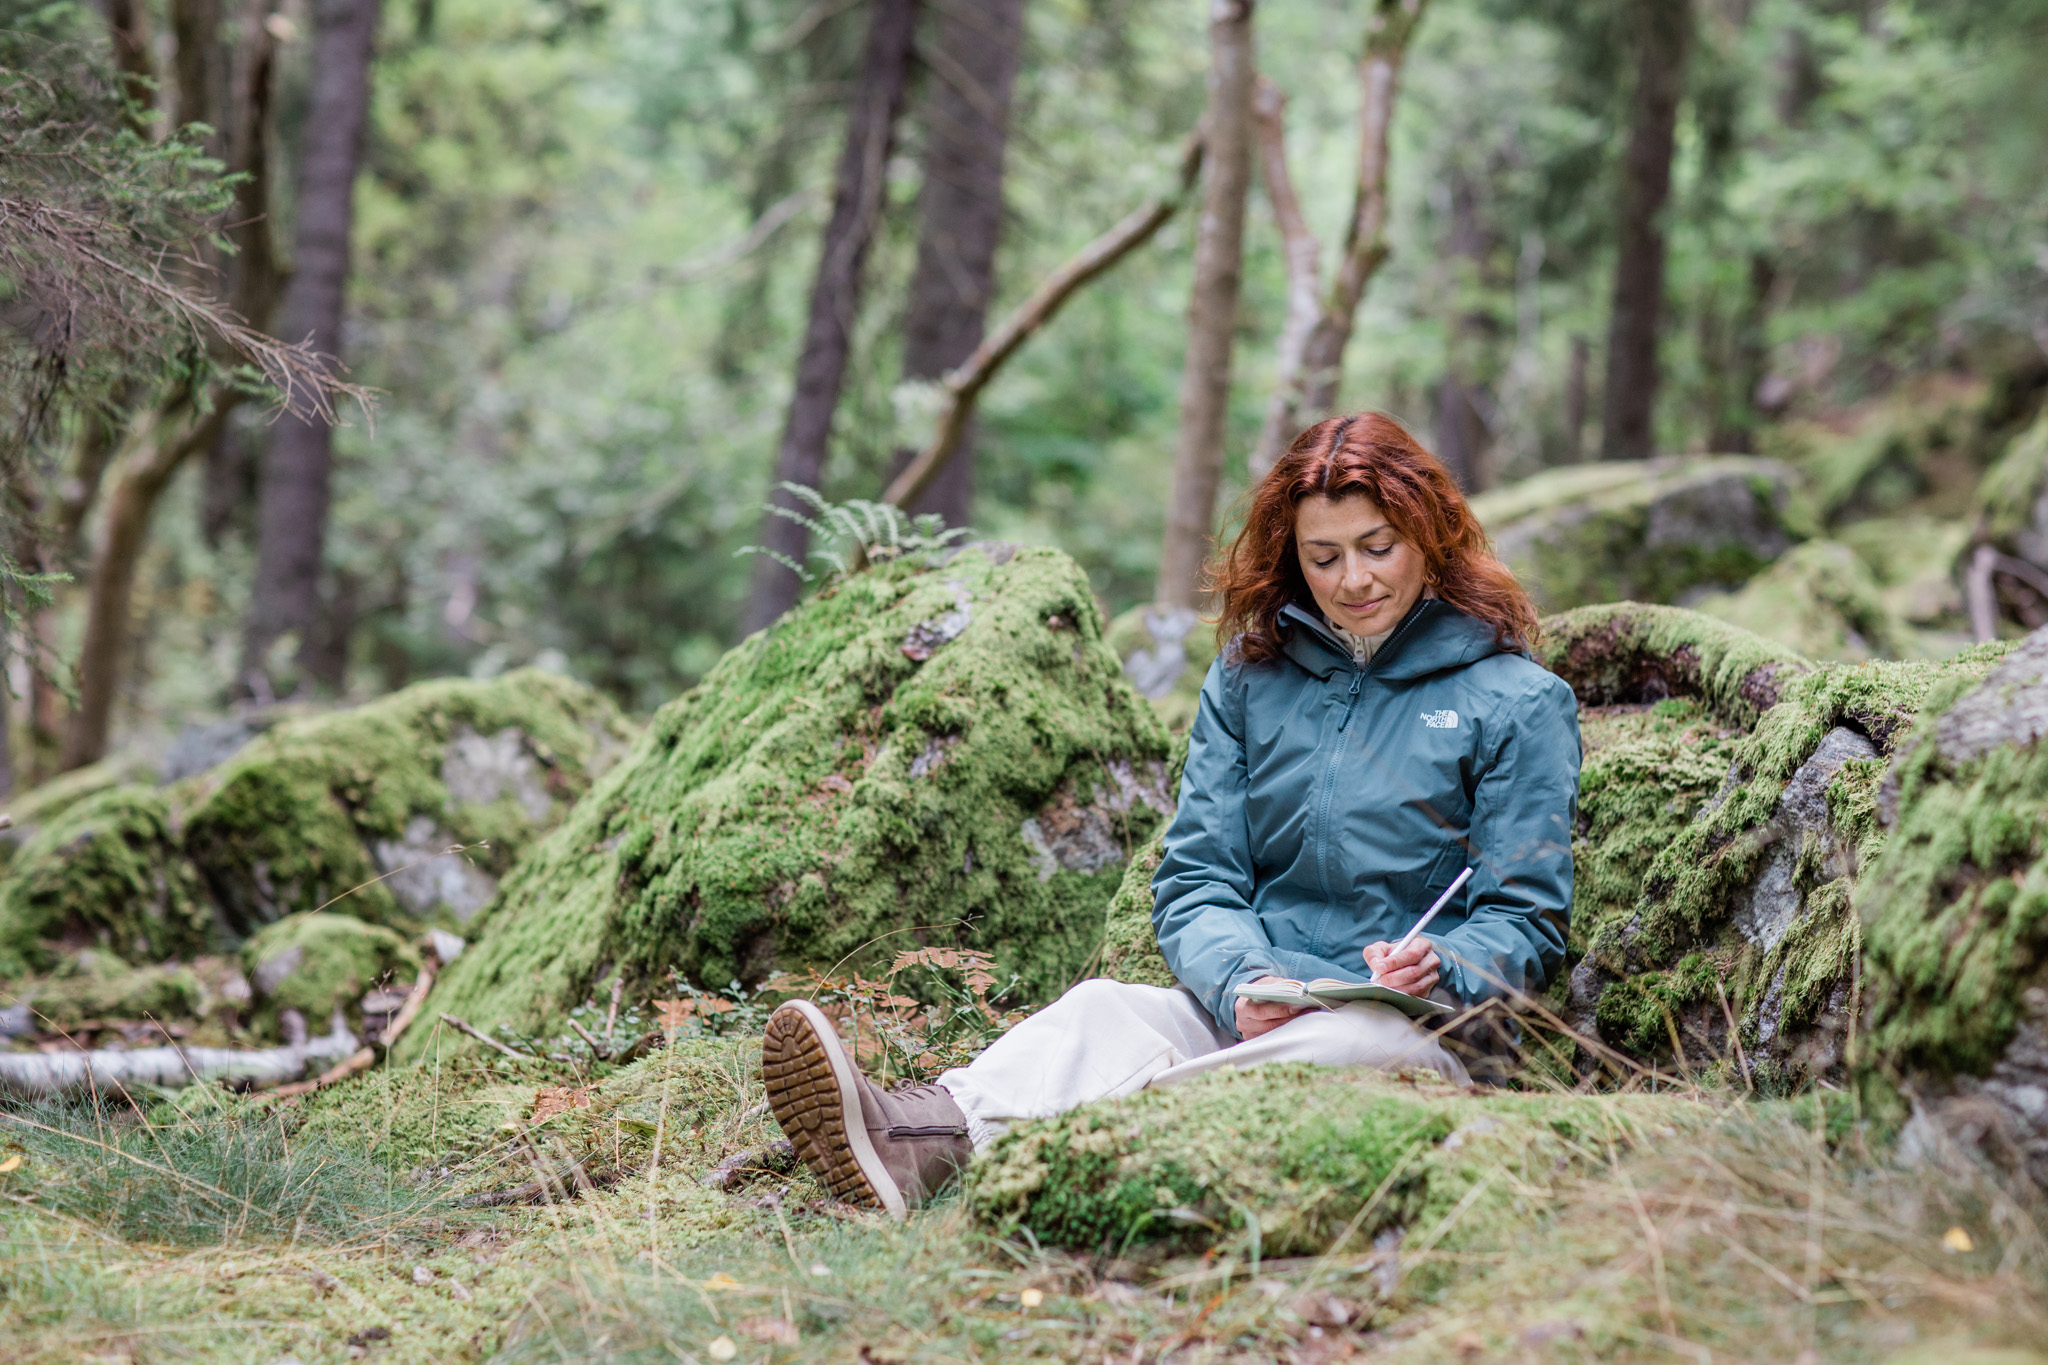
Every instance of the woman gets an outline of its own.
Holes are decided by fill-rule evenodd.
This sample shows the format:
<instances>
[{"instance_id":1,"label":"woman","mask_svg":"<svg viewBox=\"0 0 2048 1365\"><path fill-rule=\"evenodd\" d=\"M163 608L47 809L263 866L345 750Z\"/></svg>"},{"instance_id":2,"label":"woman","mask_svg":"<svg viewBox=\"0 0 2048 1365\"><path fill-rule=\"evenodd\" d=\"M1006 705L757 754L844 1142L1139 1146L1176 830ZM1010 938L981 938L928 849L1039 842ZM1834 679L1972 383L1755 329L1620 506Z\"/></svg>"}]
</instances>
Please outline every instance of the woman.
<instances>
[{"instance_id":1,"label":"woman","mask_svg":"<svg viewBox=\"0 0 2048 1365\"><path fill-rule=\"evenodd\" d=\"M1439 1038L1388 1005L1359 1001L1327 1012L1238 999L1237 986L1266 978L1362 977L1465 1009L1512 992L1540 993L1563 959L1572 886L1571 845L1580 757L1575 700L1568 686L1527 657L1537 624L1531 601L1500 562L1445 468L1389 417L1372 414L1328 420L1304 432L1255 490L1246 524L1215 573L1225 647L1202 688L1179 801L1153 882L1157 936L1178 988L1086 980L936 1083L885 1093L858 1074L827 1019L806 1000L782 1005L768 1022L763 1067L771 1110L802 1156L838 1196L902 1216L1012 1123L1226 1067L1277 1061L1432 1069L1461 1084L1467 1072ZM1467 865L1476 871L1423 936L1397 951L1395 944Z\"/></svg>"}]
</instances>

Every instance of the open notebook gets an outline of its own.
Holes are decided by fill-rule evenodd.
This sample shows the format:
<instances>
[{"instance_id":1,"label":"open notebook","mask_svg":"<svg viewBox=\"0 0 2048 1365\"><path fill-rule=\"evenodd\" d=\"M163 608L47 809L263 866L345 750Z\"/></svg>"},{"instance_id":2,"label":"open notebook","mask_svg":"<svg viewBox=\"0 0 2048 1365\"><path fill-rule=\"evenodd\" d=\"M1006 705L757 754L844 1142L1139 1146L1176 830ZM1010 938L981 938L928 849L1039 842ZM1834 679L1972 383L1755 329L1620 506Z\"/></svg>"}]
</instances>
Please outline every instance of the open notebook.
<instances>
[{"instance_id":1,"label":"open notebook","mask_svg":"<svg viewBox=\"0 0 2048 1365\"><path fill-rule=\"evenodd\" d=\"M1306 983L1290 979L1241 984L1234 989L1237 997L1254 1001L1334 1009L1341 1004L1354 1001L1372 1001L1387 1004L1414 1019L1435 1018L1455 1013L1451 1006L1372 983L1320 978Z\"/></svg>"}]
</instances>

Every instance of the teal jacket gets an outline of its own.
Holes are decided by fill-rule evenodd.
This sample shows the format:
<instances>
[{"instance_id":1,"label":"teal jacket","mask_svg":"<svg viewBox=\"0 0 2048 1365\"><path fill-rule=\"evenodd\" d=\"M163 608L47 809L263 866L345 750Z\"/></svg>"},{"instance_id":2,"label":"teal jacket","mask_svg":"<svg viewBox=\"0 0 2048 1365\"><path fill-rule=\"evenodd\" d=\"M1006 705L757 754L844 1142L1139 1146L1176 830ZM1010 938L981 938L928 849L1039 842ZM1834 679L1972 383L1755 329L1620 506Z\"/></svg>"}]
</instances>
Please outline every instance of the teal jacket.
<instances>
[{"instance_id":1,"label":"teal jacket","mask_svg":"<svg viewBox=\"0 0 2048 1365\"><path fill-rule=\"evenodd\" d=\"M1520 653L1499 646L1488 626L1434 598L1416 605L1363 669L1321 620L1293 605L1280 614L1285 661L1251 665L1227 648L1206 675L1177 808L1153 882L1155 929L1166 962L1226 1030L1235 1034L1233 987L1258 976L1366 978L1361 949L1372 942L1397 940L1468 863L1476 872L1426 932L1444 962L1439 991L1468 1004L1513 989L1540 993L1563 961L1573 886L1571 851L1580 761L1576 703L1570 686Z\"/></svg>"}]
</instances>

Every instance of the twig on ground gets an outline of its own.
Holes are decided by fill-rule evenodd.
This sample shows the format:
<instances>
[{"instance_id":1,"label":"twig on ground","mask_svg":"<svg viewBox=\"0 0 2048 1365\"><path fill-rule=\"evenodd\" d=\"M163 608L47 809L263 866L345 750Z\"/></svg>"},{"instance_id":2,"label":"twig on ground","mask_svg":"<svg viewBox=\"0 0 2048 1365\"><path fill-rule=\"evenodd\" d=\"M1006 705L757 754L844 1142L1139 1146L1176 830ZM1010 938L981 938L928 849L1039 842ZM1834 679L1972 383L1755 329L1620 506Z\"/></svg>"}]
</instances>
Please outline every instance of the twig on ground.
<instances>
[{"instance_id":1,"label":"twig on ground","mask_svg":"<svg viewBox=\"0 0 2048 1365\"><path fill-rule=\"evenodd\" d=\"M458 1031L488 1046L513 1059L522 1061L535 1060L530 1054L520 1052L480 1031L460 1017L444 1013L440 1015L442 1021Z\"/></svg>"},{"instance_id":2,"label":"twig on ground","mask_svg":"<svg viewBox=\"0 0 2048 1365\"><path fill-rule=\"evenodd\" d=\"M598 1060L608 1060L609 1050L579 1022L572 1018L568 1021L571 1028L589 1047Z\"/></svg>"}]
</instances>

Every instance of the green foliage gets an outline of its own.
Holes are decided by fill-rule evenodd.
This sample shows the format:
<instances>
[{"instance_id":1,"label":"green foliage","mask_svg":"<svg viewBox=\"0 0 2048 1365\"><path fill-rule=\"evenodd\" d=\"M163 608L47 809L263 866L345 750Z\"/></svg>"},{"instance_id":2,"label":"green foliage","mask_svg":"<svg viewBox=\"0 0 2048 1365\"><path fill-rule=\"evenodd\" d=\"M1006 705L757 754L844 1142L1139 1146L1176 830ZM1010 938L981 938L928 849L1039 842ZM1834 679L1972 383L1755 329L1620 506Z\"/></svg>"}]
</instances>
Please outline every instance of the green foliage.
<instances>
[{"instance_id":1,"label":"green foliage","mask_svg":"<svg viewBox=\"0 0 2048 1365\"><path fill-rule=\"evenodd\" d=\"M658 713L635 750L512 875L470 948L437 985L434 1005L482 1024L540 1025L588 997L613 967L657 983L673 968L698 984L763 981L779 968L876 969L909 942L986 950L1021 975L1026 999L1055 995L1092 957L1102 930L1102 907L1132 846L1144 840L1172 800L1164 785L1165 732L1100 642L1101 618L1075 565L1058 553L987 544L944 555L890 560L833 585L730 653L701 685Z\"/></svg>"},{"instance_id":2,"label":"green foliage","mask_svg":"<svg viewBox=\"0 0 2048 1365\"><path fill-rule=\"evenodd\" d=\"M943 519L931 514L907 515L893 505L860 499L831 504L807 486L782 481L777 487L811 508L814 515L774 503L766 504L766 513L799 524L814 538L809 557L822 560L834 575L844 576L860 563L941 550L970 534L967 527L944 528ZM813 583L818 575L785 555L756 545L744 546L738 554L767 554L798 575L805 583Z\"/></svg>"}]
</instances>

